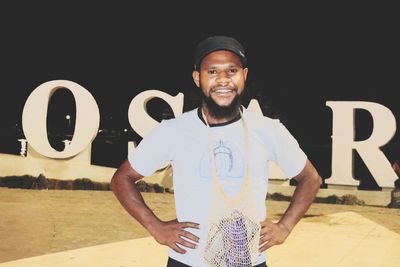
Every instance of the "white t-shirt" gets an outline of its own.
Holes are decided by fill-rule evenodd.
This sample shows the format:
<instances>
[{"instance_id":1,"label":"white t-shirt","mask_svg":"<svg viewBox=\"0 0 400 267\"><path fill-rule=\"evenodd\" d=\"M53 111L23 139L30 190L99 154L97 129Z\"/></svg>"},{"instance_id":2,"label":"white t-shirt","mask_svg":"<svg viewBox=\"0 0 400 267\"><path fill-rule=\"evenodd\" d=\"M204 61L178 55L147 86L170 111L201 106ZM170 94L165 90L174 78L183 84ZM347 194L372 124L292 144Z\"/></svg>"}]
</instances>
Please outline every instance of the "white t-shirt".
<instances>
[{"instance_id":1,"label":"white t-shirt","mask_svg":"<svg viewBox=\"0 0 400 267\"><path fill-rule=\"evenodd\" d=\"M142 140L133 153L129 154L128 159L135 170L144 176L149 176L162 167L171 162L173 169L173 184L177 219L181 222L194 222L200 224L200 229L185 229L199 237L200 241L196 249L184 248L187 252L181 255L169 248L169 256L174 259L190 266L200 267L204 266L200 256L205 244L209 202L212 178L211 171L211 161L208 143L207 127L200 117L198 109L194 109L170 120L164 120L158 125ZM251 151L249 166L251 176L255 202L260 222L266 218L265 200L268 188L268 161L275 161L289 178L294 177L304 168L307 158L294 138L279 120L269 118L244 109L243 116L248 126ZM232 195L236 194L245 175L246 161L243 126L242 121L238 119L226 124L211 127L217 174L226 193ZM261 263L266 260L264 252L257 263Z\"/></svg>"}]
</instances>

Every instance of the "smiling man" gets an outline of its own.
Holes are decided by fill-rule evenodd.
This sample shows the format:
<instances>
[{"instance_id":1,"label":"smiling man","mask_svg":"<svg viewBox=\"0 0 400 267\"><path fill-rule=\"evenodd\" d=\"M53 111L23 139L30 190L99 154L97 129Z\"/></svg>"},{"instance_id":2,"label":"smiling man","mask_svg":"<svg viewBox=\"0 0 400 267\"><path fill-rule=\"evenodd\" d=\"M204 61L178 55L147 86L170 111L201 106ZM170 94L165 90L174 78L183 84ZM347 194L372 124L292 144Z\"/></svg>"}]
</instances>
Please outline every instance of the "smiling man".
<instances>
[{"instance_id":1,"label":"smiling man","mask_svg":"<svg viewBox=\"0 0 400 267\"><path fill-rule=\"evenodd\" d=\"M246 60L243 53L241 56L240 53L236 54L226 50L219 50L225 46L235 44L229 39L225 40L221 38L220 43L216 43L210 47L204 47L200 44L196 54L195 70L193 73L193 79L197 86L201 88L203 99L203 106L205 111L210 113L210 117L216 119L224 121L228 120L237 115L241 102L241 96L244 89L244 85L247 75L248 69L244 67ZM231 48L236 49L241 52L239 42L236 47ZM208 44L203 42L203 46Z\"/></svg>"},{"instance_id":2,"label":"smiling man","mask_svg":"<svg viewBox=\"0 0 400 267\"><path fill-rule=\"evenodd\" d=\"M212 36L199 43L195 52L193 79L202 92L203 100L201 106L174 119L164 120L145 137L134 151L115 173L112 179L112 190L127 212L144 226L155 239L159 243L170 247L167 267L190 266L237 267L266 266L266 250L275 245L282 244L313 202L320 185L320 177L296 140L280 122L247 110L241 104L241 97L243 93L248 72L247 61L243 47L236 39L226 36ZM152 174L170 161L172 165L177 220L162 221L151 211L134 185L136 181ZM290 179L294 177L298 182L291 203L278 222L273 222L268 219L265 207L265 202L268 186L268 161L275 161Z\"/></svg>"}]
</instances>

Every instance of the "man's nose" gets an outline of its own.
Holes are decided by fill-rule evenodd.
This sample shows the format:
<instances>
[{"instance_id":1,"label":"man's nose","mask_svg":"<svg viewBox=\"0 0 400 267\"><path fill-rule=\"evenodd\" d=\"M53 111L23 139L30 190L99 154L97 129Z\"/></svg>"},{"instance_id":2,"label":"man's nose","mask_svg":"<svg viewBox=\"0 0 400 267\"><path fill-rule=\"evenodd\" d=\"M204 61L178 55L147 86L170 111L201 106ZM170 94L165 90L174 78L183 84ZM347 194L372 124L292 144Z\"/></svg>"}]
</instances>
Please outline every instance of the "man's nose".
<instances>
[{"instance_id":1,"label":"man's nose","mask_svg":"<svg viewBox=\"0 0 400 267\"><path fill-rule=\"evenodd\" d=\"M220 73L219 71L217 78L217 82L221 84L226 84L230 82L230 78L227 72L223 71L221 71Z\"/></svg>"}]
</instances>

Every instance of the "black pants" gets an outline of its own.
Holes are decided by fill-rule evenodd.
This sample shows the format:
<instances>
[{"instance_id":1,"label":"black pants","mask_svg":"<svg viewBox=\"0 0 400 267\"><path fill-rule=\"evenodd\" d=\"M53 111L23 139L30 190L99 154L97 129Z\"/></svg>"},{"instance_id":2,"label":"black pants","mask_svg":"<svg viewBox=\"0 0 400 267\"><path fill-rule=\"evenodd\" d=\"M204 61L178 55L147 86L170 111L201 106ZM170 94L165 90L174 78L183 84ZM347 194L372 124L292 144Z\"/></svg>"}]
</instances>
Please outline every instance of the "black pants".
<instances>
[{"instance_id":1,"label":"black pants","mask_svg":"<svg viewBox=\"0 0 400 267\"><path fill-rule=\"evenodd\" d=\"M177 261L171 258L168 258L168 260L167 267L191 267L187 265ZM268 267L265 262L260 264L259 264L253 267Z\"/></svg>"}]
</instances>

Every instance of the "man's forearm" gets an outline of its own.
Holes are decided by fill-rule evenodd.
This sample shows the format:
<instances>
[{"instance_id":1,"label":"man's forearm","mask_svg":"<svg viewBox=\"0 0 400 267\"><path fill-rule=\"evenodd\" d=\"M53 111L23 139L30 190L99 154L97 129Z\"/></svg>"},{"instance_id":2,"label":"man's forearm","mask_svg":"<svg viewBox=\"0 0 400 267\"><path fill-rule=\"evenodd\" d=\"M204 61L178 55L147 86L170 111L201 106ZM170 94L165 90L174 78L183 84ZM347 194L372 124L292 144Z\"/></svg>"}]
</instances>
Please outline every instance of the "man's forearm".
<instances>
[{"instance_id":1,"label":"man's forearm","mask_svg":"<svg viewBox=\"0 0 400 267\"><path fill-rule=\"evenodd\" d=\"M129 214L133 217L147 229L151 234L151 230L154 225L160 222L160 221L147 205L145 203L144 199L132 180L124 174L120 174L116 173L113 177L111 183L112 190L121 204Z\"/></svg>"},{"instance_id":2,"label":"man's forearm","mask_svg":"<svg viewBox=\"0 0 400 267\"><path fill-rule=\"evenodd\" d=\"M194 249L199 240L199 238L185 229L187 228L193 228L198 229L199 227L198 223L188 222L179 222L175 219L170 221L165 222L158 219L157 217L146 204L141 194L135 185L135 181L136 181L144 177L133 169L129 161L125 160L114 174L111 180L111 184L112 190L121 204L129 214L145 227L158 243L169 247L178 253L184 253L187 251L183 248L189 248ZM182 247L178 246L179 243Z\"/></svg>"},{"instance_id":3,"label":"man's forearm","mask_svg":"<svg viewBox=\"0 0 400 267\"><path fill-rule=\"evenodd\" d=\"M280 220L279 223L283 224L290 232L294 227L305 214L314 200L320 186L320 178L317 172L312 172L300 180L295 190L290 204L288 208Z\"/></svg>"}]
</instances>

